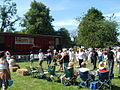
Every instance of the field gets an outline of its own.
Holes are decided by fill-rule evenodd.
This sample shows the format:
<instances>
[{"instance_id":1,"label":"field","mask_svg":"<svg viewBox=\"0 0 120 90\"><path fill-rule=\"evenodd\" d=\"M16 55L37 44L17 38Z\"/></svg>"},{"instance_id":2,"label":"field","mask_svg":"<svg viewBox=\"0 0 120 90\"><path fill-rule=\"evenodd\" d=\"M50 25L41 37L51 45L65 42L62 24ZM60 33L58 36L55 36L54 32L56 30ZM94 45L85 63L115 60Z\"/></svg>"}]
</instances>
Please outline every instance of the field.
<instances>
[{"instance_id":1,"label":"field","mask_svg":"<svg viewBox=\"0 0 120 90\"><path fill-rule=\"evenodd\" d=\"M12 78L13 81L14 79L14 84L7 89L10 90L91 90L87 88L78 89L77 86L65 86L60 83L54 82L49 82L46 80L35 78L30 77L32 76L21 76L16 74L16 72L12 72L11 74ZM113 87L112 90L120 90L120 79L119 79L117 74L115 73L118 73L118 69L117 65L115 65L114 70L115 76L113 80L112 78L112 83ZM19 64L21 68L25 68L26 65L30 65L30 63L28 62L20 62L16 64ZM91 70L92 68L92 64L89 62L88 61L87 68L88 66ZM43 64L43 68L45 69L47 68L46 63L45 61ZM35 64L33 65L38 66L38 62L37 61L33 63ZM78 69L79 68L75 68L77 72ZM79 77L78 80L79 82ZM77 65L76 63L75 65Z\"/></svg>"}]
</instances>

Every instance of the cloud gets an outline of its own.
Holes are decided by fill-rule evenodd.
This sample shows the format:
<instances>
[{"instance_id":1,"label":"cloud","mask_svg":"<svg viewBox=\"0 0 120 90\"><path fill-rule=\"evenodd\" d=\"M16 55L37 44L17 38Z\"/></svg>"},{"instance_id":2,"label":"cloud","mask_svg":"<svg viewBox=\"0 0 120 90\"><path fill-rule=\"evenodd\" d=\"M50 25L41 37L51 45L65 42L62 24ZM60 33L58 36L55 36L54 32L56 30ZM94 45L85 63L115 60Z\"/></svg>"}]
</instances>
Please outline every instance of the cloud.
<instances>
[{"instance_id":1,"label":"cloud","mask_svg":"<svg viewBox=\"0 0 120 90\"><path fill-rule=\"evenodd\" d=\"M78 26L77 22L75 20L69 19L71 20L58 21L54 21L53 24L55 26Z\"/></svg>"},{"instance_id":2,"label":"cloud","mask_svg":"<svg viewBox=\"0 0 120 90\"><path fill-rule=\"evenodd\" d=\"M60 0L56 2L55 0L53 4L52 2L51 10L54 11L61 11L65 10L69 8L68 6L70 2L69 0Z\"/></svg>"}]
</instances>

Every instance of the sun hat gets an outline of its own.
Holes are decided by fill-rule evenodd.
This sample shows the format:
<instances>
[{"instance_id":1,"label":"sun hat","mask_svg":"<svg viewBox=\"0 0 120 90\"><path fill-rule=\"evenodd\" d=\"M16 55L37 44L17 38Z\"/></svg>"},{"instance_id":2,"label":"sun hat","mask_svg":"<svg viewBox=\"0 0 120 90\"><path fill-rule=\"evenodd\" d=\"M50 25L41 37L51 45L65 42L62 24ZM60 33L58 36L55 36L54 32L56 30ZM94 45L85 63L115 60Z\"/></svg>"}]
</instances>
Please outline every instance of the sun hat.
<instances>
[{"instance_id":1,"label":"sun hat","mask_svg":"<svg viewBox=\"0 0 120 90\"><path fill-rule=\"evenodd\" d=\"M106 65L105 62L100 62L99 65L99 69L104 69Z\"/></svg>"},{"instance_id":2,"label":"sun hat","mask_svg":"<svg viewBox=\"0 0 120 90\"><path fill-rule=\"evenodd\" d=\"M73 67L74 66L74 62L69 62L68 65L69 67Z\"/></svg>"}]
</instances>

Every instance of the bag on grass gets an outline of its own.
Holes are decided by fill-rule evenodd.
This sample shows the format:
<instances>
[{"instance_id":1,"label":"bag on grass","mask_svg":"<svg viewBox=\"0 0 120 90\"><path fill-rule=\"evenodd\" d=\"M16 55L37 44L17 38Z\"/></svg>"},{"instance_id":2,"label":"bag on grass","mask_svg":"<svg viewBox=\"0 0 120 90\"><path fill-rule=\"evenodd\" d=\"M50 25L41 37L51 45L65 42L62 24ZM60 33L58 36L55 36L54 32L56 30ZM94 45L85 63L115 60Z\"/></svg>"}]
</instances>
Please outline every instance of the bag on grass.
<instances>
[{"instance_id":1,"label":"bag on grass","mask_svg":"<svg viewBox=\"0 0 120 90\"><path fill-rule=\"evenodd\" d=\"M98 88L100 85L99 81L94 81L90 82L89 88L92 89L98 89Z\"/></svg>"},{"instance_id":2,"label":"bag on grass","mask_svg":"<svg viewBox=\"0 0 120 90\"><path fill-rule=\"evenodd\" d=\"M9 86L13 85L13 80L8 80L8 84Z\"/></svg>"}]
</instances>

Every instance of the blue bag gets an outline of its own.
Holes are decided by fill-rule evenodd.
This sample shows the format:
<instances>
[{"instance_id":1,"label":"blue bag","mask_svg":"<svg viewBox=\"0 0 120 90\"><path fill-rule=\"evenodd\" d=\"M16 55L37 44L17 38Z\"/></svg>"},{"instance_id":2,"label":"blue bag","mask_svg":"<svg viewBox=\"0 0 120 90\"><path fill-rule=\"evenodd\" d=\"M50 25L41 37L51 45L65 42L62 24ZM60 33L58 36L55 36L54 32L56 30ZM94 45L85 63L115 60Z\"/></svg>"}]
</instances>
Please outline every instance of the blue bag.
<instances>
[{"instance_id":1,"label":"blue bag","mask_svg":"<svg viewBox=\"0 0 120 90\"><path fill-rule=\"evenodd\" d=\"M92 89L98 89L98 88L100 85L99 81L94 81L90 82L89 88Z\"/></svg>"},{"instance_id":2,"label":"blue bag","mask_svg":"<svg viewBox=\"0 0 120 90\"><path fill-rule=\"evenodd\" d=\"M8 84L9 86L13 85L13 80L8 80Z\"/></svg>"}]
</instances>

